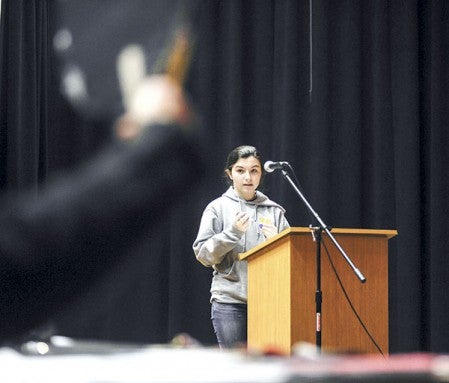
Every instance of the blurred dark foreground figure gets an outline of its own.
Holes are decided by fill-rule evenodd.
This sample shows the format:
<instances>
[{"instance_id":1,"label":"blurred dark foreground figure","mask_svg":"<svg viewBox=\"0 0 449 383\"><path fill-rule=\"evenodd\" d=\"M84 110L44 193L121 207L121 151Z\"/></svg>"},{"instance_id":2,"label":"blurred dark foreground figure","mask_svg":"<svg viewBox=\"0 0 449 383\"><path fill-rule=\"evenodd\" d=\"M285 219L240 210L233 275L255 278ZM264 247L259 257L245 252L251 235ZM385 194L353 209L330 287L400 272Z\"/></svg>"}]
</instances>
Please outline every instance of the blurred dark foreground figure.
<instances>
[{"instance_id":1,"label":"blurred dark foreground figure","mask_svg":"<svg viewBox=\"0 0 449 383\"><path fill-rule=\"evenodd\" d=\"M191 114L184 97L182 87L168 75L154 75L144 79L129 100L127 111L117 122L116 129L119 140L75 172L49 183L39 196L25 194L2 200L0 204L0 341L11 341L46 321L68 301L81 293L101 275L113 266L131 245L137 242L163 216L169 215L169 209L193 182L197 182L202 167L193 135Z\"/></svg>"},{"instance_id":2,"label":"blurred dark foreground figure","mask_svg":"<svg viewBox=\"0 0 449 383\"><path fill-rule=\"evenodd\" d=\"M74 2L58 1L51 3L57 11L58 21L53 40L53 49L59 60L61 92L82 120L102 120L112 127L116 138L91 160L71 173L47 182L37 198L34 192L5 196L0 199L0 342L9 344L19 342L48 322L56 312L78 297L111 268L164 217L168 216L171 208L202 173L193 115L185 97L184 83L190 61L192 42L192 16L197 2L182 0L152 1L142 0L116 0L107 2L96 0L82 0ZM14 24L13 14L5 13L2 19Z\"/></svg>"}]
</instances>

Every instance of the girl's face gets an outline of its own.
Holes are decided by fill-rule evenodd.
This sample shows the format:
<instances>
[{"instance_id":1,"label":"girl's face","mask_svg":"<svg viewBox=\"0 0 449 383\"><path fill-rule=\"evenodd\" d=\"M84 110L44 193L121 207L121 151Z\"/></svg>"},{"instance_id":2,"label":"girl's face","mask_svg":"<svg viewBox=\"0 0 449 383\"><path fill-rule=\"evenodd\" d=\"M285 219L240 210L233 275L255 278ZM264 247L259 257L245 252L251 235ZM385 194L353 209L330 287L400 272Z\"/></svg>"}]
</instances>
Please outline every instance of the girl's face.
<instances>
[{"instance_id":1,"label":"girl's face","mask_svg":"<svg viewBox=\"0 0 449 383\"><path fill-rule=\"evenodd\" d=\"M238 195L246 200L250 200L254 199L256 190L260 182L262 174L262 169L259 160L252 156L245 158L240 158L232 167L228 174L232 181L234 188Z\"/></svg>"}]
</instances>

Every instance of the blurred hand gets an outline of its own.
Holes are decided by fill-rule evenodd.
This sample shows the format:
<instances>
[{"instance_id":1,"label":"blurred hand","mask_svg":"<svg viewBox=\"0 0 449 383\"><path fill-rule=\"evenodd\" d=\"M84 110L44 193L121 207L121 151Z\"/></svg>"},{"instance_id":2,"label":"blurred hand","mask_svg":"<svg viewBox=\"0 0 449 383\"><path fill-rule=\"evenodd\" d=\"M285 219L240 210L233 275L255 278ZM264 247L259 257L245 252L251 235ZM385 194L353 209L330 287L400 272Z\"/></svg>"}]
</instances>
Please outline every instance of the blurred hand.
<instances>
[{"instance_id":1,"label":"blurred hand","mask_svg":"<svg viewBox=\"0 0 449 383\"><path fill-rule=\"evenodd\" d=\"M250 222L250 218L248 213L244 212L238 212L235 218L232 226L242 232L246 232L249 226Z\"/></svg>"},{"instance_id":2,"label":"blurred hand","mask_svg":"<svg viewBox=\"0 0 449 383\"><path fill-rule=\"evenodd\" d=\"M175 82L172 78L166 75L152 75L144 78L137 87L129 99L127 106L128 110L119 120L116 125L116 132L119 137L125 140L133 139L141 132L144 127L156 124L177 124L183 126L189 126L192 122L192 114L188 106L182 87Z\"/></svg>"},{"instance_id":3,"label":"blurred hand","mask_svg":"<svg viewBox=\"0 0 449 383\"><path fill-rule=\"evenodd\" d=\"M277 234L278 234L277 228L272 224L263 224L263 227L262 225L261 230L264 235L267 239L272 237Z\"/></svg>"}]
</instances>

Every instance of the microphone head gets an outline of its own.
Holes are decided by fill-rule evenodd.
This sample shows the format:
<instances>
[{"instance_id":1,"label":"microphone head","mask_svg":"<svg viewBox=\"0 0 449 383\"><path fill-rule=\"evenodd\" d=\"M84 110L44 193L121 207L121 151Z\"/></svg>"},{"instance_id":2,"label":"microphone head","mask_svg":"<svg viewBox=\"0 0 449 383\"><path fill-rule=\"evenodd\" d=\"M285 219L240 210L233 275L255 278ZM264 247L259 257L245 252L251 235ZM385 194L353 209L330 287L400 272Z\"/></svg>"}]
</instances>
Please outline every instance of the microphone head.
<instances>
[{"instance_id":1,"label":"microphone head","mask_svg":"<svg viewBox=\"0 0 449 383\"><path fill-rule=\"evenodd\" d=\"M264 165L264 168L267 173L270 173L274 171L276 169L274 168L276 167L272 166L276 164L272 161L266 161Z\"/></svg>"},{"instance_id":2,"label":"microphone head","mask_svg":"<svg viewBox=\"0 0 449 383\"><path fill-rule=\"evenodd\" d=\"M282 169L286 166L290 166L288 162L282 162L266 161L264 165L264 168L266 172L270 173L277 169Z\"/></svg>"}]
</instances>

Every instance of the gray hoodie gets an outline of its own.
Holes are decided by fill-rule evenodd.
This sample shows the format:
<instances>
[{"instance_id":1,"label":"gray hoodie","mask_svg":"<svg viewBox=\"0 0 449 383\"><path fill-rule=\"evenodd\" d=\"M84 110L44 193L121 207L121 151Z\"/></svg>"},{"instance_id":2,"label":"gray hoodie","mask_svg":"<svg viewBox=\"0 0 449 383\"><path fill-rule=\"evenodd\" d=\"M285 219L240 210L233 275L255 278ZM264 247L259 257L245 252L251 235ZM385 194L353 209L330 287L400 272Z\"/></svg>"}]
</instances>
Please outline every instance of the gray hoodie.
<instances>
[{"instance_id":1,"label":"gray hoodie","mask_svg":"<svg viewBox=\"0 0 449 383\"><path fill-rule=\"evenodd\" d=\"M247 303L247 261L238 261L238 254L249 250L265 240L264 236L259 226L265 223L270 223L276 226L279 233L290 226L284 215L285 209L271 200L265 195L257 190L255 200L249 201L239 198L231 186L222 196L209 203L203 213L197 237L192 246L197 259L205 266L214 268L211 289L211 300L223 303ZM240 210L249 213L251 222L247 231L243 232L233 227L234 218Z\"/></svg>"}]
</instances>

